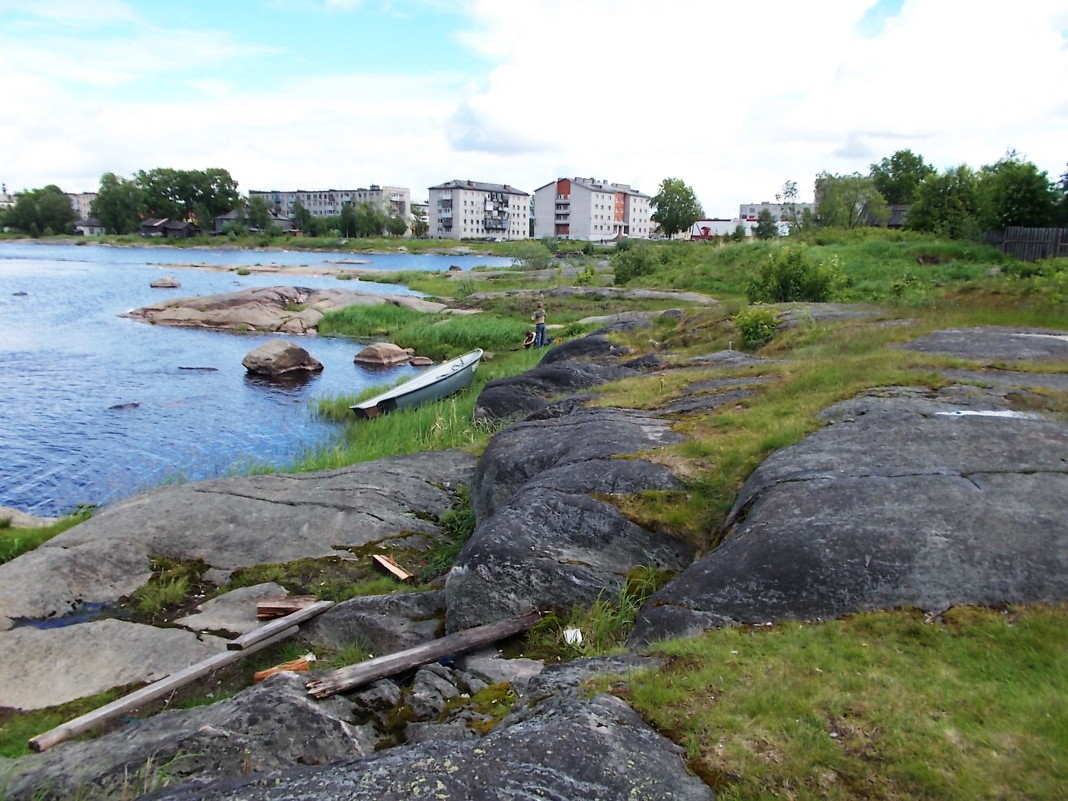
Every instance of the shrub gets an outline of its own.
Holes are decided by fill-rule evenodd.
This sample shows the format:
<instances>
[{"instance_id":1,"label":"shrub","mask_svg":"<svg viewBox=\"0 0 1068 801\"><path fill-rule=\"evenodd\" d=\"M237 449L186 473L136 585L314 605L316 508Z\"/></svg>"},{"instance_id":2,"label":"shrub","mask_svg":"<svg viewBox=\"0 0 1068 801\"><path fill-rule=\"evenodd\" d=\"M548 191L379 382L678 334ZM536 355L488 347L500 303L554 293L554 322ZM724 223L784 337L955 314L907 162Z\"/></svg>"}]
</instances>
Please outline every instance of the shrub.
<instances>
[{"instance_id":1,"label":"shrub","mask_svg":"<svg viewBox=\"0 0 1068 801\"><path fill-rule=\"evenodd\" d=\"M639 247L631 246L624 250L613 254L610 260L613 271L615 283L619 285L625 284L638 277L651 274L654 272L659 260L655 258L648 247Z\"/></svg>"},{"instance_id":2,"label":"shrub","mask_svg":"<svg viewBox=\"0 0 1068 801\"><path fill-rule=\"evenodd\" d=\"M790 245L774 250L756 275L751 276L747 283L746 294L750 303L771 303L797 301L820 302L832 300L846 281L837 256L821 262L814 260L807 247Z\"/></svg>"},{"instance_id":3,"label":"shrub","mask_svg":"<svg viewBox=\"0 0 1068 801\"><path fill-rule=\"evenodd\" d=\"M745 347L756 348L771 340L774 336L777 328L777 314L774 309L762 304L757 304L741 309L732 319L742 337Z\"/></svg>"}]
</instances>

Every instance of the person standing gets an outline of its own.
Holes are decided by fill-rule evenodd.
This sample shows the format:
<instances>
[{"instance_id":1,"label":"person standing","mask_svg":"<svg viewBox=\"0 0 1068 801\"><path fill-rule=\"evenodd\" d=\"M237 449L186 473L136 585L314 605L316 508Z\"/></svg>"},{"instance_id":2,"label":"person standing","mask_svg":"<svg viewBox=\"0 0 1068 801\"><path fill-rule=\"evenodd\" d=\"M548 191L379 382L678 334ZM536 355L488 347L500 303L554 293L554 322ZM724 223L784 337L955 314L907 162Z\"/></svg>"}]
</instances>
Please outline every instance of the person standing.
<instances>
[{"instance_id":1,"label":"person standing","mask_svg":"<svg viewBox=\"0 0 1068 801\"><path fill-rule=\"evenodd\" d=\"M532 316L535 324L535 334L534 347L539 348L546 345L546 313L542 302L538 301L534 312Z\"/></svg>"}]
</instances>

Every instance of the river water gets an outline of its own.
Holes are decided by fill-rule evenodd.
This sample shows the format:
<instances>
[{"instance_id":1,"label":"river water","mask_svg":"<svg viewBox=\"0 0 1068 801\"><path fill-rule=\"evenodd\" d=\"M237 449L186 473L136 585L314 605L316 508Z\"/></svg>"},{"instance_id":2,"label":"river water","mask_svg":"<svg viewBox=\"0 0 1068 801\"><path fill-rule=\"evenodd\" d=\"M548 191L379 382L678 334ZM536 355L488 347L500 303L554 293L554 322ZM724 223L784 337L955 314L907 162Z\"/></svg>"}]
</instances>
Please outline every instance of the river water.
<instances>
[{"instance_id":1,"label":"river water","mask_svg":"<svg viewBox=\"0 0 1068 801\"><path fill-rule=\"evenodd\" d=\"M347 254L0 243L0 504L38 515L54 516L69 513L80 504L102 505L164 482L218 477L258 462L282 466L336 435L336 425L315 420L309 410L312 399L354 393L416 371L408 367L369 371L352 363L362 344L342 338L304 337L298 341L326 367L320 374L298 383L274 383L249 376L240 362L249 351L276 335L245 335L148 325L120 317L123 312L168 298L213 294L260 286L293 285L314 288L338 287L338 279L326 276L245 275L173 266L192 263L235 266L260 264L317 265L348 258ZM383 270L447 270L450 266L503 265L509 260L481 257L391 254L364 256L368 268ZM339 285L349 289L394 294L411 294L405 286L350 280ZM180 290L152 289L149 282L165 275L179 279Z\"/></svg>"}]
</instances>

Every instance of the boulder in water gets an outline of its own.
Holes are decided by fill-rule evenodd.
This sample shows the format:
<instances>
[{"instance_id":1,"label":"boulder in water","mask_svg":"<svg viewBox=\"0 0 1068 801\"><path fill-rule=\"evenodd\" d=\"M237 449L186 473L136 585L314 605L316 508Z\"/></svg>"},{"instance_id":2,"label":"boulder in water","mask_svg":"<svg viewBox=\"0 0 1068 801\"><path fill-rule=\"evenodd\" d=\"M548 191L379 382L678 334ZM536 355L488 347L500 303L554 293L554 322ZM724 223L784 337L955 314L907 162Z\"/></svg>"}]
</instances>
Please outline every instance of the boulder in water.
<instances>
[{"instance_id":1,"label":"boulder in water","mask_svg":"<svg viewBox=\"0 0 1068 801\"><path fill-rule=\"evenodd\" d=\"M251 351L244 357L242 364L251 373L275 377L300 373L318 372L324 369L322 364L308 353L305 349L294 343L280 339L275 339Z\"/></svg>"},{"instance_id":2,"label":"boulder in water","mask_svg":"<svg viewBox=\"0 0 1068 801\"><path fill-rule=\"evenodd\" d=\"M410 361L412 353L392 343L380 342L369 345L355 355L354 361L358 364L376 367L388 367L406 364Z\"/></svg>"},{"instance_id":3,"label":"boulder in water","mask_svg":"<svg viewBox=\"0 0 1068 801\"><path fill-rule=\"evenodd\" d=\"M169 277L163 277L155 280L150 283L150 287L155 288L180 288L181 284L177 279L167 276Z\"/></svg>"}]
</instances>

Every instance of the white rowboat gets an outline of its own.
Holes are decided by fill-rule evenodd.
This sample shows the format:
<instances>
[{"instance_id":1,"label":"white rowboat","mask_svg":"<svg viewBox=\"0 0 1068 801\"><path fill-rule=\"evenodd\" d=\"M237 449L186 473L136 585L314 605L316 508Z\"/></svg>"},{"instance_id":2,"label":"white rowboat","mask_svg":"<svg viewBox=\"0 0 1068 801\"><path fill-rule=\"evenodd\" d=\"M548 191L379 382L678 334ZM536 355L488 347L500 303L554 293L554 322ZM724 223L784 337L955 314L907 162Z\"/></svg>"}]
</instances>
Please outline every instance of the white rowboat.
<instances>
[{"instance_id":1,"label":"white rowboat","mask_svg":"<svg viewBox=\"0 0 1068 801\"><path fill-rule=\"evenodd\" d=\"M481 348L431 368L401 384L369 399L349 407L361 418L370 418L399 409L408 408L443 398L465 388L471 383L475 370L484 352Z\"/></svg>"}]
</instances>

